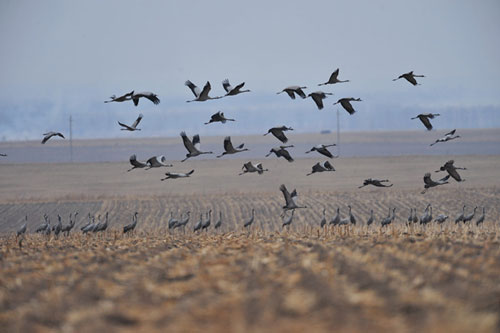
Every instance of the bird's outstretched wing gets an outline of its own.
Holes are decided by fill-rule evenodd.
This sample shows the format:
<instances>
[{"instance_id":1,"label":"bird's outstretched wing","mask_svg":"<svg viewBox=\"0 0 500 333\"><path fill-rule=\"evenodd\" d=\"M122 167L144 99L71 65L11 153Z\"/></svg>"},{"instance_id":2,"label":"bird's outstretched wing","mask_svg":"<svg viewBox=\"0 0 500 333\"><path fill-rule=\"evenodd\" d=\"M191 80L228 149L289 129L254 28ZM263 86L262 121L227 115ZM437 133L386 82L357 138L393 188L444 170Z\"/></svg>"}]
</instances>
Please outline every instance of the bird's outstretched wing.
<instances>
[{"instance_id":1,"label":"bird's outstretched wing","mask_svg":"<svg viewBox=\"0 0 500 333\"><path fill-rule=\"evenodd\" d=\"M408 73L406 74L405 74L404 78L413 85L416 86L418 84L412 73Z\"/></svg>"},{"instance_id":2,"label":"bird's outstretched wing","mask_svg":"<svg viewBox=\"0 0 500 333\"><path fill-rule=\"evenodd\" d=\"M184 131L180 133L181 137L182 137L183 143L185 147L190 153L195 152L195 147L191 141L187 136L185 132Z\"/></svg>"},{"instance_id":3,"label":"bird's outstretched wing","mask_svg":"<svg viewBox=\"0 0 500 333\"><path fill-rule=\"evenodd\" d=\"M273 135L279 140L284 143L285 143L289 140L288 139L284 133L283 130L279 129L274 129L272 132Z\"/></svg>"},{"instance_id":4,"label":"bird's outstretched wing","mask_svg":"<svg viewBox=\"0 0 500 333\"><path fill-rule=\"evenodd\" d=\"M328 161L325 161L324 163L324 167L328 170L335 171L335 169L332 164Z\"/></svg>"},{"instance_id":5,"label":"bird's outstretched wing","mask_svg":"<svg viewBox=\"0 0 500 333\"><path fill-rule=\"evenodd\" d=\"M319 110L323 109L324 107L323 103L323 99L319 95L315 94L312 94L311 97L317 106Z\"/></svg>"},{"instance_id":6,"label":"bird's outstretched wing","mask_svg":"<svg viewBox=\"0 0 500 333\"><path fill-rule=\"evenodd\" d=\"M132 131L135 129L131 127L126 124L122 123L119 121L118 120L118 124L128 130Z\"/></svg>"},{"instance_id":7,"label":"bird's outstretched wing","mask_svg":"<svg viewBox=\"0 0 500 333\"><path fill-rule=\"evenodd\" d=\"M146 166L147 166L147 164L143 162L138 161L136 155L134 154L132 155L131 155L129 160L131 165L137 168L142 168Z\"/></svg>"},{"instance_id":8,"label":"bird's outstretched wing","mask_svg":"<svg viewBox=\"0 0 500 333\"><path fill-rule=\"evenodd\" d=\"M196 98L198 98L200 96L201 92L201 90L194 84L189 80L188 79L185 83L185 85L189 87Z\"/></svg>"},{"instance_id":9,"label":"bird's outstretched wing","mask_svg":"<svg viewBox=\"0 0 500 333\"><path fill-rule=\"evenodd\" d=\"M428 116L420 116L419 118L426 128L426 129L430 131L431 129L432 131L433 127L430 121Z\"/></svg>"},{"instance_id":10,"label":"bird's outstretched wing","mask_svg":"<svg viewBox=\"0 0 500 333\"><path fill-rule=\"evenodd\" d=\"M200 149L200 145L201 141L200 140L200 136L197 134L193 136L193 138L192 143L195 148L195 149L199 150Z\"/></svg>"},{"instance_id":11,"label":"bird's outstretched wing","mask_svg":"<svg viewBox=\"0 0 500 333\"><path fill-rule=\"evenodd\" d=\"M211 86L209 81L207 81L200 95L200 98L203 99L207 99L208 97L208 95L211 89Z\"/></svg>"},{"instance_id":12,"label":"bird's outstretched wing","mask_svg":"<svg viewBox=\"0 0 500 333\"><path fill-rule=\"evenodd\" d=\"M226 136L228 137L225 137L224 142L224 148L226 152L231 151L235 150L234 149L233 145L232 144L230 136Z\"/></svg>"},{"instance_id":13,"label":"bird's outstretched wing","mask_svg":"<svg viewBox=\"0 0 500 333\"><path fill-rule=\"evenodd\" d=\"M289 203L293 202L292 198L285 185L283 184L281 184L279 189L280 189L281 193L282 191L287 207L289 204Z\"/></svg>"},{"instance_id":14,"label":"bird's outstretched wing","mask_svg":"<svg viewBox=\"0 0 500 333\"><path fill-rule=\"evenodd\" d=\"M328 82L332 83L337 81L337 78L339 74L339 68L337 68L331 75Z\"/></svg>"},{"instance_id":15,"label":"bird's outstretched wing","mask_svg":"<svg viewBox=\"0 0 500 333\"><path fill-rule=\"evenodd\" d=\"M303 88L298 88L294 91L303 99L305 99L307 97L303 90L301 89Z\"/></svg>"},{"instance_id":16,"label":"bird's outstretched wing","mask_svg":"<svg viewBox=\"0 0 500 333\"><path fill-rule=\"evenodd\" d=\"M233 90L233 88L230 84L228 79L225 79L222 83L224 90L225 88L226 93L228 93Z\"/></svg>"},{"instance_id":17,"label":"bird's outstretched wing","mask_svg":"<svg viewBox=\"0 0 500 333\"><path fill-rule=\"evenodd\" d=\"M136 129L136 128L141 121L143 117L142 113L141 115L140 113L138 117L135 121L131 126L132 128Z\"/></svg>"},{"instance_id":18,"label":"bird's outstretched wing","mask_svg":"<svg viewBox=\"0 0 500 333\"><path fill-rule=\"evenodd\" d=\"M445 136L451 136L455 134L456 130L457 129L453 129L453 130L445 134Z\"/></svg>"},{"instance_id":19,"label":"bird's outstretched wing","mask_svg":"<svg viewBox=\"0 0 500 333\"><path fill-rule=\"evenodd\" d=\"M431 174L429 173L427 173L425 174L423 179L425 184L429 186L431 186L435 183L431 180Z\"/></svg>"}]
</instances>

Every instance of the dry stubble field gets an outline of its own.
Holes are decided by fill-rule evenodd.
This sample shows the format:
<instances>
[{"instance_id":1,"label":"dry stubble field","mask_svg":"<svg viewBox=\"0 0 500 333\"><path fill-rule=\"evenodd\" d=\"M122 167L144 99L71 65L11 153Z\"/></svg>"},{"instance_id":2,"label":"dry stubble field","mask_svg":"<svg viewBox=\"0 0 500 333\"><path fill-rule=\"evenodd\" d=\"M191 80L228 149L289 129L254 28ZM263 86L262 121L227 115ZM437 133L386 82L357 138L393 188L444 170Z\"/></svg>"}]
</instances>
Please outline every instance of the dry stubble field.
<instances>
[{"instance_id":1,"label":"dry stubble field","mask_svg":"<svg viewBox=\"0 0 500 333\"><path fill-rule=\"evenodd\" d=\"M126 172L127 163L0 166L0 204L2 240L0 263L0 326L10 331L42 331L95 332L109 328L130 331L302 331L306 329L321 331L341 330L346 331L454 331L494 332L500 330L500 247L498 229L500 198L498 175L499 156L455 156L456 164L470 169L462 173L467 182L453 183L421 194L423 172L435 170L448 159L437 156L407 156L387 158L350 158L335 160L336 173L304 176L317 159L299 159L290 168L284 160L266 159L263 164L271 170L268 174L236 176L244 160L211 161L189 161L181 170L195 168L193 178L166 182L159 181L163 174L160 170ZM70 212L79 211L77 226L85 224L87 214L110 214L111 230L103 235L83 235L79 233L57 239L28 234L19 247L13 234L28 213L28 230L40 224L45 212L55 221L58 213L66 220ZM433 203L434 215L444 213L454 218L463 205L488 207L485 225L477 228L447 222L442 229L438 226L408 228L404 225L411 206L417 208L420 214L427 203ZM297 211L291 230L281 231L279 214L283 200L277 186L282 183L298 190L301 202L310 208ZM339 205L345 217L349 203L359 221L357 227L320 230L321 210L326 207L328 219ZM190 230L201 213L213 208L215 218L221 210L224 219L222 229L195 236ZM165 226L171 211L177 214L191 209L192 217L186 232L169 233ZM367 177L389 177L395 184L391 189L355 188ZM121 226L130 222L133 211L139 211L138 229L134 235L123 237L120 232ZM390 207L397 207L395 225L380 232L379 223ZM253 207L256 211L255 225L248 233L241 226ZM377 225L369 229L363 226L370 209L374 209Z\"/></svg>"}]
</instances>

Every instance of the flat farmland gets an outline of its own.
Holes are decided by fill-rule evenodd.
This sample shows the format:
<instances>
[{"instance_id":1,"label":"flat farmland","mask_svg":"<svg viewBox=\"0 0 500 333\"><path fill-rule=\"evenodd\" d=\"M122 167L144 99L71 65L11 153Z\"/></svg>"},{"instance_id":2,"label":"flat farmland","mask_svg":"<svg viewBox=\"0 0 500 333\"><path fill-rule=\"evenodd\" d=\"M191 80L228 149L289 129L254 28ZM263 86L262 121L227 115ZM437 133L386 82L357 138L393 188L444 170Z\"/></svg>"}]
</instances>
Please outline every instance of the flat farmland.
<instances>
[{"instance_id":1,"label":"flat farmland","mask_svg":"<svg viewBox=\"0 0 500 333\"><path fill-rule=\"evenodd\" d=\"M213 159L173 162L174 168L127 171L129 163L0 164L0 271L0 326L14 332L43 331L92 332L108 329L126 331L333 331L417 331L494 332L500 329L500 244L499 240L500 188L498 173L500 157L496 155L461 155L445 157L426 155L422 156L355 157L332 159L336 172L308 175L312 165L323 158L298 158L293 164L274 158L250 159L269 169L267 173L238 175L246 159ZM458 166L468 167L460 173L467 181L433 188L423 195L423 173L433 171L433 178L441 178L435 171L450 158ZM42 236L32 233L47 214L55 225L59 213L66 225L70 213L79 212L75 229L69 237ZM299 192L299 204L309 207L296 211L291 227L283 230L280 215L284 201L278 187L283 183ZM442 225L405 225L410 208L416 208L419 216L430 202L434 216L445 214L451 218ZM356 226L319 228L324 208L329 221L339 206L343 218L348 216L348 204L357 220ZM473 223L486 206L486 218L483 226L456 224L452 222L465 203L469 214L475 206L480 206ZM84 235L78 229L88 222L88 214L103 218L109 213L109 229L105 233ZM212 212L212 226L222 213L222 228L193 234L192 227L210 208ZM168 230L167 225L171 213L178 218L187 211L192 212L186 230ZM392 188L357 187L369 177L390 179L394 184ZM196 172L188 179L160 181L166 170L185 172L192 169ZM121 230L138 211L138 226L133 234L124 236ZM396 206L396 220L388 228L380 229L380 221ZM28 215L28 234L20 241L14 235ZM255 223L248 229L242 228L254 208ZM369 227L365 226L370 210L374 210L375 224Z\"/></svg>"}]
</instances>

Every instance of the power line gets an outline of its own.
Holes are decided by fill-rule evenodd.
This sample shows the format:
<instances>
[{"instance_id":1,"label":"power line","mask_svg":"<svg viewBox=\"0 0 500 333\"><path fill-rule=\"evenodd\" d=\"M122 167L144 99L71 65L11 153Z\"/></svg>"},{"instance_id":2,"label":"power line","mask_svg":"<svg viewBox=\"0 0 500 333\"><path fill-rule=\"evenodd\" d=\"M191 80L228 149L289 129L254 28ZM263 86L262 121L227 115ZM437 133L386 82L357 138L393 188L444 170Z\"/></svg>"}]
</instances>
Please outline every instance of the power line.
<instances>
[{"instance_id":1,"label":"power line","mask_svg":"<svg viewBox=\"0 0 500 333\"><path fill-rule=\"evenodd\" d=\"M70 114L69 121L69 133L70 139L69 137L70 145L70 162L73 163L73 153L72 136L72 117Z\"/></svg>"}]
</instances>

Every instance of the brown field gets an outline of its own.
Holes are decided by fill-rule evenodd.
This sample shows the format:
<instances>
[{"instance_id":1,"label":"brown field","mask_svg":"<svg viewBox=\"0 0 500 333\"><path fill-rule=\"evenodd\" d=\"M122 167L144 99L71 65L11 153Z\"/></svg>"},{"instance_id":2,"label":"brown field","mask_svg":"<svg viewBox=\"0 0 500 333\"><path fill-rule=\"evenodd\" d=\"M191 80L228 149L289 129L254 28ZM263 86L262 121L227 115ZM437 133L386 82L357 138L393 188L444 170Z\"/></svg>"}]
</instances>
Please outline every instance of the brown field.
<instances>
[{"instance_id":1,"label":"brown field","mask_svg":"<svg viewBox=\"0 0 500 333\"><path fill-rule=\"evenodd\" d=\"M260 176L253 174L237 176L244 160L196 160L174 165L174 171L196 170L192 178L159 182L165 170L137 170L127 173L128 163L30 164L0 165L0 229L2 242L0 250L0 326L9 332L44 331L93 332L106 330L145 331L376 331L494 332L500 330L500 252L499 233L500 201L500 156L415 156L334 159L336 172L304 176L319 158L298 160L292 164L276 159L259 159L270 172ZM13 234L28 214L28 231L42 223L42 215L47 212L54 224L59 213L66 224L69 212L79 211L77 227L85 224L87 214L103 215L109 211L111 230L105 234L85 236L78 232L58 239L28 234L19 245ZM427 203L432 203L434 216L445 213L453 220L463 205L486 207L486 221L483 227L457 225L450 220L441 227L433 224L425 228L404 226L411 206L417 208L420 216ZM431 189L421 195L423 173L435 170L450 158L469 169L461 172L466 181ZM282 232L280 214L283 200L277 186L282 183L299 192L299 202L309 207L297 211L291 229ZM350 203L359 222L355 227L320 230L318 225L325 207L329 219L338 205L344 217ZM214 210L213 221L223 213L223 228L199 235L191 232L200 212ZM176 216L188 210L192 213L186 232L169 233L165 227L172 211ZM357 188L368 177L388 178L395 184L391 189ZM134 211L140 212L136 234L125 237L121 235L121 227L130 222ZM397 207L395 225L381 231L379 224L390 207ZM253 207L256 211L255 223L250 231L244 231L242 225ZM363 225L371 208L375 211L376 225L368 229Z\"/></svg>"}]
</instances>

